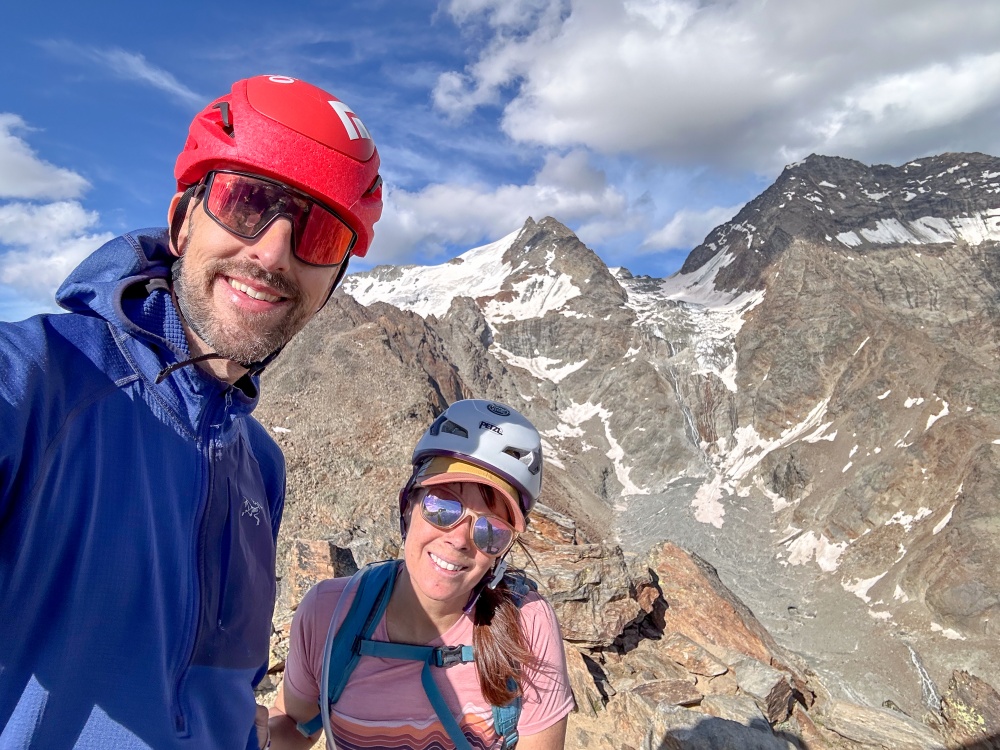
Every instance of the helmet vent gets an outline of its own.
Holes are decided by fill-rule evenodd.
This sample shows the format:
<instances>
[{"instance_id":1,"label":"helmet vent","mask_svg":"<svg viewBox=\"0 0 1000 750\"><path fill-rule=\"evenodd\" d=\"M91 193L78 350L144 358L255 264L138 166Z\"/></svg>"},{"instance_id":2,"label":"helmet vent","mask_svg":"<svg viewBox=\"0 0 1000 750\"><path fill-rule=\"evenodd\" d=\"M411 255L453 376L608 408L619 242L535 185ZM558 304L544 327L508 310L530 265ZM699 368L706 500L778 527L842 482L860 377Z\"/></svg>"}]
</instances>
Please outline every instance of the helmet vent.
<instances>
[{"instance_id":1,"label":"helmet vent","mask_svg":"<svg viewBox=\"0 0 1000 750\"><path fill-rule=\"evenodd\" d=\"M440 430L442 425L447 419L446 415L442 414L437 417L428 430L429 434L436 437L440 434Z\"/></svg>"},{"instance_id":2,"label":"helmet vent","mask_svg":"<svg viewBox=\"0 0 1000 750\"><path fill-rule=\"evenodd\" d=\"M523 451L513 447L507 447L502 452L515 458L527 467L530 473L533 475L537 474L541 466L541 454L537 451Z\"/></svg>"},{"instance_id":3,"label":"helmet vent","mask_svg":"<svg viewBox=\"0 0 1000 750\"><path fill-rule=\"evenodd\" d=\"M230 138L234 138L234 129L230 115L230 106L228 102L221 102L213 106L221 111L222 129Z\"/></svg>"},{"instance_id":4,"label":"helmet vent","mask_svg":"<svg viewBox=\"0 0 1000 750\"><path fill-rule=\"evenodd\" d=\"M441 426L440 431L446 433L455 435L464 438L468 438L468 433L466 429L450 420L446 420Z\"/></svg>"}]
</instances>

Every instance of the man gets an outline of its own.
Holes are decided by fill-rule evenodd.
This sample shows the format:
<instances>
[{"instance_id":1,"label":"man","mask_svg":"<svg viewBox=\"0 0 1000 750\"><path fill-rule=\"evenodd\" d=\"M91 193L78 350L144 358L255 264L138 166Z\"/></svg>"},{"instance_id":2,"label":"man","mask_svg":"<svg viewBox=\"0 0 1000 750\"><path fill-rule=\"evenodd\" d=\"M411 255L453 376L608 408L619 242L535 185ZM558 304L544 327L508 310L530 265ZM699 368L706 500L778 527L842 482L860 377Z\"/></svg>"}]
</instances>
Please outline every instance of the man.
<instances>
[{"instance_id":1,"label":"man","mask_svg":"<svg viewBox=\"0 0 1000 750\"><path fill-rule=\"evenodd\" d=\"M279 75L242 80L196 116L175 168L179 191L169 205L168 230L147 230L119 237L96 251L71 274L56 296L71 313L0 325L0 680L0 748L257 748L253 687L265 673L275 592L275 543L284 501L284 463L278 447L250 414L257 402L258 374L323 305L343 275L351 255L365 255L382 208L378 153L361 120L341 101L310 84Z\"/></svg>"}]
</instances>

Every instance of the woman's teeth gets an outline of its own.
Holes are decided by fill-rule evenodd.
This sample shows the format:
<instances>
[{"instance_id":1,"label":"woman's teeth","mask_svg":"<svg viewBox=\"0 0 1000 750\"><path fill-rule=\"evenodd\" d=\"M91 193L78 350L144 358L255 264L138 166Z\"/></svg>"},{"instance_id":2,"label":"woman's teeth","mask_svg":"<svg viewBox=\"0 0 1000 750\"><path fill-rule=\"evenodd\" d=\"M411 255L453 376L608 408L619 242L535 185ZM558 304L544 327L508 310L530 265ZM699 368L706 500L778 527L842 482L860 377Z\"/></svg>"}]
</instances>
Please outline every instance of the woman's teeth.
<instances>
[{"instance_id":1,"label":"woman's teeth","mask_svg":"<svg viewBox=\"0 0 1000 750\"><path fill-rule=\"evenodd\" d=\"M446 570L451 571L456 571L460 570L463 566L456 565L449 563L436 555L432 553L429 553L432 560L439 566Z\"/></svg>"}]
</instances>

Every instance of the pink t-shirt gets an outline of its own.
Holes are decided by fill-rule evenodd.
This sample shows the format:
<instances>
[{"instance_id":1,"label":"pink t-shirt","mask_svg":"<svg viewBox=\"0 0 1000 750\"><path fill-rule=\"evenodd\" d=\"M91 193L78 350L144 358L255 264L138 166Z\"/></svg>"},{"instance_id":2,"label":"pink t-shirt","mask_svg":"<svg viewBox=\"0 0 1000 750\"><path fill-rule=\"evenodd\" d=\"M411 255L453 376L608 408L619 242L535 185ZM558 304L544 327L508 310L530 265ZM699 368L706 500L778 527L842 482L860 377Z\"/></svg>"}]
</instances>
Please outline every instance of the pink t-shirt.
<instances>
[{"instance_id":1,"label":"pink t-shirt","mask_svg":"<svg viewBox=\"0 0 1000 750\"><path fill-rule=\"evenodd\" d=\"M421 684L422 662L361 656L342 695L330 714L338 750L353 748L391 748L425 750L453 745L430 703ZM575 706L568 680L560 630L550 605L534 591L527 596L519 612L530 649L541 660L539 669L526 669L522 685L524 695L517 729L521 737L537 733L563 719ZM308 591L295 614L284 675L284 689L299 699L318 705L324 647L329 626L349 578L325 580ZM482 696L474 662L442 668L432 667L432 675L444 699L473 747L489 750L500 747L501 739L493 730L492 708ZM433 646L472 644L473 619L465 614L442 637L426 644ZM384 616L373 633L373 640L388 641ZM341 608L338 619L342 621L350 605L350 597Z\"/></svg>"}]
</instances>

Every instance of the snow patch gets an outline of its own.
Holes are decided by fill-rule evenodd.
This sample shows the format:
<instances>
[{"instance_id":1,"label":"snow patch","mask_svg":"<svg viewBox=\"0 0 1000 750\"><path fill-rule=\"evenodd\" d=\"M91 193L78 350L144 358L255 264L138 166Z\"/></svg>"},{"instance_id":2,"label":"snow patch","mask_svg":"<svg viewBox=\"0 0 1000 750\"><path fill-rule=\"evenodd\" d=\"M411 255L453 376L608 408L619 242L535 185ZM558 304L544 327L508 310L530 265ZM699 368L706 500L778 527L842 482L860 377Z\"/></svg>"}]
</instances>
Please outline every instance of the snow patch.
<instances>
[{"instance_id":1,"label":"snow patch","mask_svg":"<svg viewBox=\"0 0 1000 750\"><path fill-rule=\"evenodd\" d=\"M1000 207L983 211L978 211L966 216L958 216L947 219L939 217L922 217L905 224L896 218L878 220L873 228L862 228L858 230L864 239L873 244L938 244L962 241L971 245L978 245L988 241L1000 241ZM858 236L853 232L838 234L838 239L849 246ZM904 199L908 201L916 197L918 193L908 192Z\"/></svg>"},{"instance_id":2,"label":"snow patch","mask_svg":"<svg viewBox=\"0 0 1000 750\"><path fill-rule=\"evenodd\" d=\"M503 261L504 254L516 242L520 229L497 241L468 251L454 260L435 266L411 266L398 268L399 274L390 281L379 280L373 276L352 275L345 278L342 288L358 302L366 306L378 301L386 302L401 309L409 310L423 317L430 315L443 316L448 310L457 290L472 298L494 296L500 292L503 283L514 269Z\"/></svg>"},{"instance_id":3,"label":"snow patch","mask_svg":"<svg viewBox=\"0 0 1000 750\"><path fill-rule=\"evenodd\" d=\"M934 632L939 633L949 640L966 640L965 636L953 629L947 628L947 629L935 622L931 622L931 631Z\"/></svg>"},{"instance_id":4,"label":"snow patch","mask_svg":"<svg viewBox=\"0 0 1000 750\"><path fill-rule=\"evenodd\" d=\"M553 465L561 469L565 469L565 466L559 458L559 454L551 444L543 438L540 442L542 447L544 459L549 465Z\"/></svg>"},{"instance_id":5,"label":"snow patch","mask_svg":"<svg viewBox=\"0 0 1000 750\"><path fill-rule=\"evenodd\" d=\"M953 512L956 504L953 504L944 518L937 524L935 526L932 531L932 535L936 535L942 531L948 524L952 518Z\"/></svg>"},{"instance_id":6,"label":"snow patch","mask_svg":"<svg viewBox=\"0 0 1000 750\"><path fill-rule=\"evenodd\" d=\"M889 572L887 571L879 575L868 579L854 579L850 581L842 581L841 585L847 591L854 594L868 604L872 600L868 595L869 590Z\"/></svg>"},{"instance_id":7,"label":"snow patch","mask_svg":"<svg viewBox=\"0 0 1000 750\"><path fill-rule=\"evenodd\" d=\"M722 528L725 509L721 501L723 485L723 477L717 473L711 482L705 483L698 489L692 502L692 506L695 510L695 519L700 522L710 524L717 528Z\"/></svg>"},{"instance_id":8,"label":"snow patch","mask_svg":"<svg viewBox=\"0 0 1000 750\"><path fill-rule=\"evenodd\" d=\"M839 233L836 237L836 239L846 246L849 247L856 247L862 244L861 238L853 231Z\"/></svg>"},{"instance_id":9,"label":"snow patch","mask_svg":"<svg viewBox=\"0 0 1000 750\"><path fill-rule=\"evenodd\" d=\"M631 467L624 465L625 452L612 433L610 426L610 419L613 413L603 407L600 403L595 405L589 402L582 404L571 402L571 405L559 413L560 421L572 427L577 427L596 416L600 419L604 427L605 436L610 447L605 456L612 460L617 478L622 487L621 496L641 494L650 494L650 489L640 487L631 481L630 477Z\"/></svg>"},{"instance_id":10,"label":"snow patch","mask_svg":"<svg viewBox=\"0 0 1000 750\"><path fill-rule=\"evenodd\" d=\"M489 351L501 355L508 364L528 371L535 377L542 380L547 380L554 383L558 383L574 372L582 368L588 361L588 359L556 367L563 361L542 356L530 358L516 355L504 349L494 342Z\"/></svg>"},{"instance_id":11,"label":"snow patch","mask_svg":"<svg viewBox=\"0 0 1000 750\"><path fill-rule=\"evenodd\" d=\"M551 276L535 275L511 285L515 297L509 301L501 301L494 298L487 302L483 314L491 324L505 323L515 320L527 320L544 317L547 312L559 311L570 300L581 295L580 290L565 273Z\"/></svg>"},{"instance_id":12,"label":"snow patch","mask_svg":"<svg viewBox=\"0 0 1000 750\"><path fill-rule=\"evenodd\" d=\"M931 426L939 419L949 414L949 405L947 401L942 401L942 411L935 415L931 415L928 419L925 429L925 431L930 429Z\"/></svg>"},{"instance_id":13,"label":"snow patch","mask_svg":"<svg viewBox=\"0 0 1000 750\"><path fill-rule=\"evenodd\" d=\"M793 565L804 565L814 559L823 572L832 572L837 570L841 556L848 546L847 542L833 543L822 534L818 536L811 530L794 539L785 545L789 553L788 562Z\"/></svg>"},{"instance_id":14,"label":"snow patch","mask_svg":"<svg viewBox=\"0 0 1000 750\"><path fill-rule=\"evenodd\" d=\"M903 526L907 532L911 531L913 523L921 520L931 515L933 512L930 508L922 507L917 510L916 514L907 514L903 511L897 511L889 520L885 522L885 526L896 524Z\"/></svg>"}]
</instances>

